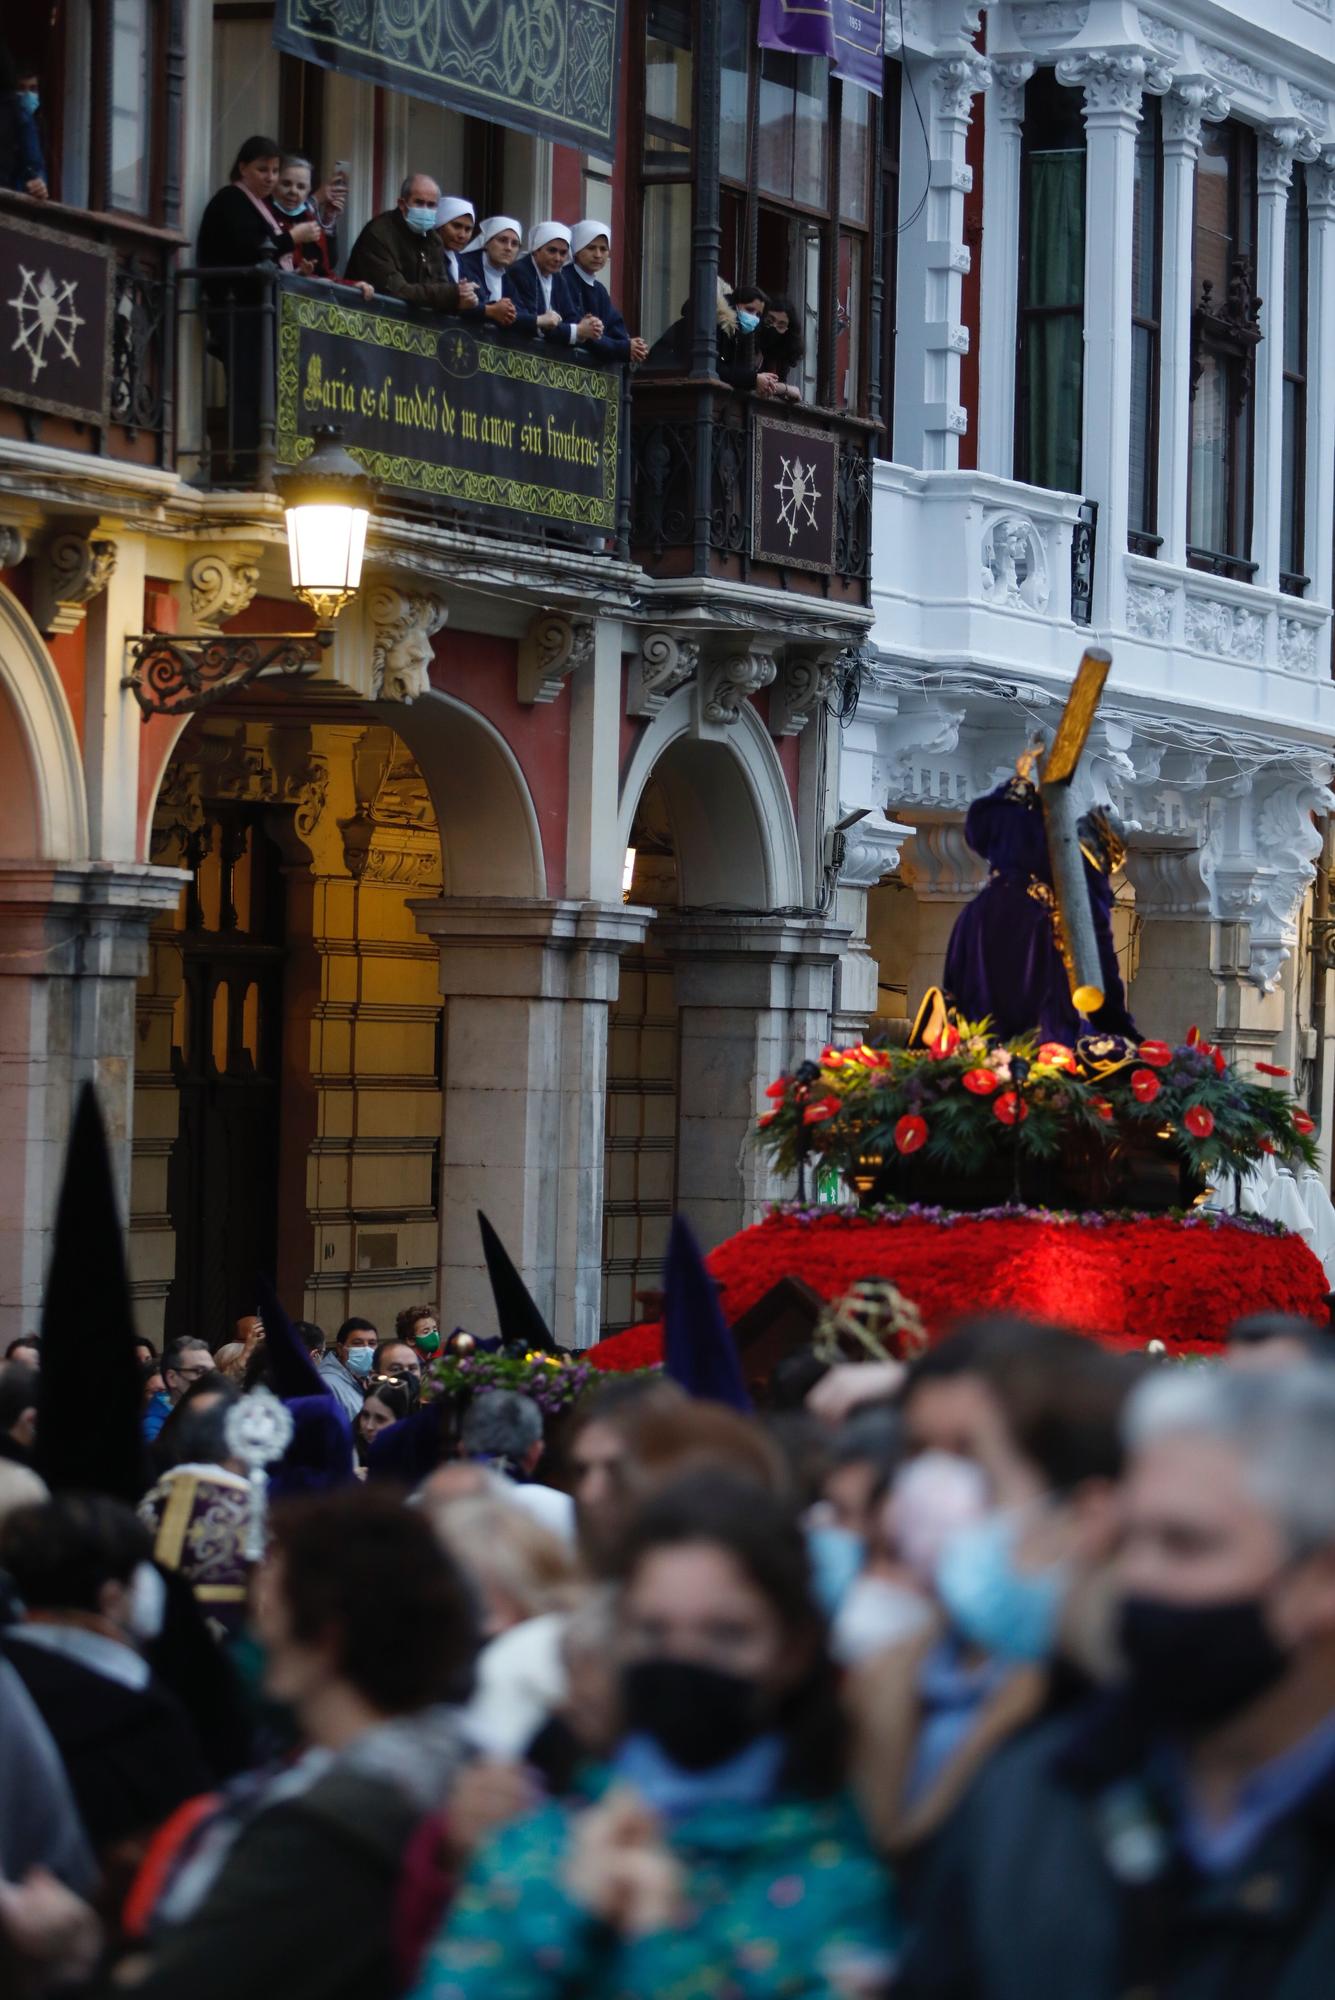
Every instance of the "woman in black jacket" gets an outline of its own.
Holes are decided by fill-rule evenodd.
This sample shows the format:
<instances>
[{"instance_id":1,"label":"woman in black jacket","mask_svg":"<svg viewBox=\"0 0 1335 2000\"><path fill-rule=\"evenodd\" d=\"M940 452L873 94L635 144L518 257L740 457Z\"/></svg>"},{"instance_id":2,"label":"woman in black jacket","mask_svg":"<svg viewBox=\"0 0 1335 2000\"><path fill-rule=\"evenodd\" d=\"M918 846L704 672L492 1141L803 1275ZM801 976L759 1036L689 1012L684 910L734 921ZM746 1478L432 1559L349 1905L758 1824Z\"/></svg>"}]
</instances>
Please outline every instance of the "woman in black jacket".
<instances>
[{"instance_id":1,"label":"woman in black jacket","mask_svg":"<svg viewBox=\"0 0 1335 2000\"><path fill-rule=\"evenodd\" d=\"M276 264L292 270L299 251L318 242L321 232L316 219L297 220L286 227L269 204L278 182L281 149L277 142L260 134L247 139L238 151L229 183L212 197L201 220L197 257L201 267L221 269ZM273 289L260 281L235 276L204 283L207 348L226 368L228 400L226 472L231 477L253 473L260 418L262 311Z\"/></svg>"}]
</instances>

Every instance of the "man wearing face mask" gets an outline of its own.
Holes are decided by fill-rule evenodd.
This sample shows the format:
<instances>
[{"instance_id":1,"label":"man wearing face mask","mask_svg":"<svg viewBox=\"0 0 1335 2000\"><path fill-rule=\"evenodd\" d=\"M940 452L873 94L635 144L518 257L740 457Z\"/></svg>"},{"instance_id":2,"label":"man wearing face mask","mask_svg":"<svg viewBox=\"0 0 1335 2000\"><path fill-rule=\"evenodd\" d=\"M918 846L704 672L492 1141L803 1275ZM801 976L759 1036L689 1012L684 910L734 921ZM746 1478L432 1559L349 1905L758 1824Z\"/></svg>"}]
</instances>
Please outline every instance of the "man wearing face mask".
<instances>
[{"instance_id":1,"label":"man wearing face mask","mask_svg":"<svg viewBox=\"0 0 1335 2000\"><path fill-rule=\"evenodd\" d=\"M1165 1368L1139 1389L1129 1408L1119 1633L1125 1677L1117 1693L1020 1743L985 1776L924 1903L920 1938L904 1993L981 2000L1108 2000L1135 1991L1167 2000L1326 2000L1335 1958L1335 1370L1319 1364L1246 1379L1222 1370Z\"/></svg>"},{"instance_id":2,"label":"man wearing face mask","mask_svg":"<svg viewBox=\"0 0 1335 2000\"><path fill-rule=\"evenodd\" d=\"M211 1788L212 1777L191 1724L175 1697L154 1678L143 1651L161 1631L166 1589L153 1563L151 1537L128 1507L101 1496L67 1494L10 1513L0 1530L0 1563L9 1573L25 1610L22 1622L5 1633L5 1652L44 1718L65 1764L83 1823L104 1871L133 1865L152 1831L183 1801Z\"/></svg>"},{"instance_id":3,"label":"man wearing face mask","mask_svg":"<svg viewBox=\"0 0 1335 2000\"><path fill-rule=\"evenodd\" d=\"M444 251L436 225L441 190L428 175L409 175L402 184L396 207L372 219L362 231L349 258L346 275L352 283L369 283L377 293L435 313L452 313L477 305L477 288L463 277L457 282L447 277Z\"/></svg>"},{"instance_id":4,"label":"man wearing face mask","mask_svg":"<svg viewBox=\"0 0 1335 2000\"><path fill-rule=\"evenodd\" d=\"M368 1382L373 1371L379 1336L376 1327L369 1320L353 1316L340 1325L332 1347L325 1350L316 1364L316 1370L327 1392L333 1396L350 1421L355 1421L361 1412Z\"/></svg>"}]
</instances>

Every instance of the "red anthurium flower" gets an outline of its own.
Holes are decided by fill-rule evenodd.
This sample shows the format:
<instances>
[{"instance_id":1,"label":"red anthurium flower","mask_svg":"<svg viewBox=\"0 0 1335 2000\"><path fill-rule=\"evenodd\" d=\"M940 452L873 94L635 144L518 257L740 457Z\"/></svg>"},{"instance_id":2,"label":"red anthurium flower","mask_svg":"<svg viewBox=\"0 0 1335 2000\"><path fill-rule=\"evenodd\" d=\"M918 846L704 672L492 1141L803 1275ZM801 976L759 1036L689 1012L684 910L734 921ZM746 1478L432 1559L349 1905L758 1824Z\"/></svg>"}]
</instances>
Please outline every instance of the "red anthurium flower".
<instances>
[{"instance_id":1,"label":"red anthurium flower","mask_svg":"<svg viewBox=\"0 0 1335 2000\"><path fill-rule=\"evenodd\" d=\"M840 1099L830 1096L809 1105L803 1113L804 1121L808 1125L816 1124L827 1120L841 1109Z\"/></svg>"},{"instance_id":2,"label":"red anthurium flower","mask_svg":"<svg viewBox=\"0 0 1335 2000\"><path fill-rule=\"evenodd\" d=\"M1254 1066L1258 1074L1279 1078L1288 1078L1291 1074L1291 1070L1275 1065L1261 1062L1257 1062Z\"/></svg>"},{"instance_id":3,"label":"red anthurium flower","mask_svg":"<svg viewBox=\"0 0 1335 2000\"><path fill-rule=\"evenodd\" d=\"M758 1120L758 1126L762 1129L767 1127L773 1123L778 1115L774 1110L761 1115Z\"/></svg>"},{"instance_id":4,"label":"red anthurium flower","mask_svg":"<svg viewBox=\"0 0 1335 2000\"><path fill-rule=\"evenodd\" d=\"M1211 1051L1212 1062L1217 1074L1222 1075L1227 1071L1227 1060L1222 1050L1216 1046Z\"/></svg>"},{"instance_id":5,"label":"red anthurium flower","mask_svg":"<svg viewBox=\"0 0 1335 2000\"><path fill-rule=\"evenodd\" d=\"M901 1154L913 1154L926 1143L928 1136L928 1126L922 1117L910 1114L900 1117L894 1129L894 1144Z\"/></svg>"},{"instance_id":6,"label":"red anthurium flower","mask_svg":"<svg viewBox=\"0 0 1335 2000\"><path fill-rule=\"evenodd\" d=\"M958 1029L952 1024L948 1024L937 1039L929 1046L929 1054L932 1059L944 1059L954 1054L959 1045L960 1037Z\"/></svg>"},{"instance_id":7,"label":"red anthurium flower","mask_svg":"<svg viewBox=\"0 0 1335 2000\"><path fill-rule=\"evenodd\" d=\"M889 1066L890 1058L886 1050L863 1044L853 1053L868 1069L882 1069Z\"/></svg>"},{"instance_id":8,"label":"red anthurium flower","mask_svg":"<svg viewBox=\"0 0 1335 2000\"><path fill-rule=\"evenodd\" d=\"M1188 1047L1196 1047L1201 1041L1200 1031L1197 1025L1193 1025L1188 1031L1185 1040Z\"/></svg>"},{"instance_id":9,"label":"red anthurium flower","mask_svg":"<svg viewBox=\"0 0 1335 2000\"><path fill-rule=\"evenodd\" d=\"M789 1086L789 1080L785 1077L780 1077L768 1086L765 1094L770 1100L781 1099L786 1096Z\"/></svg>"},{"instance_id":10,"label":"red anthurium flower","mask_svg":"<svg viewBox=\"0 0 1335 2000\"><path fill-rule=\"evenodd\" d=\"M993 1112L999 1121L1008 1126L1023 1122L1029 1116L1029 1106L1015 1091L1005 1091L996 1098L993 1105Z\"/></svg>"},{"instance_id":11,"label":"red anthurium flower","mask_svg":"<svg viewBox=\"0 0 1335 2000\"><path fill-rule=\"evenodd\" d=\"M821 1051L820 1062L822 1066L837 1068L842 1066L847 1059L846 1053L830 1045Z\"/></svg>"},{"instance_id":12,"label":"red anthurium flower","mask_svg":"<svg viewBox=\"0 0 1335 2000\"><path fill-rule=\"evenodd\" d=\"M965 1088L976 1095L990 1095L997 1090L999 1080L995 1072L983 1067L976 1067L963 1074L962 1081Z\"/></svg>"},{"instance_id":13,"label":"red anthurium flower","mask_svg":"<svg viewBox=\"0 0 1335 2000\"><path fill-rule=\"evenodd\" d=\"M1114 1115L1113 1106L1106 1098L1095 1098L1092 1102L1092 1108L1098 1117L1105 1122L1111 1122Z\"/></svg>"},{"instance_id":14,"label":"red anthurium flower","mask_svg":"<svg viewBox=\"0 0 1335 2000\"><path fill-rule=\"evenodd\" d=\"M1074 1052L1067 1046L1055 1041L1042 1043L1038 1050L1037 1059L1040 1064L1072 1071L1076 1070L1077 1064Z\"/></svg>"},{"instance_id":15,"label":"red anthurium flower","mask_svg":"<svg viewBox=\"0 0 1335 2000\"><path fill-rule=\"evenodd\" d=\"M1147 1104L1154 1101L1160 1093L1161 1085L1153 1070L1141 1068L1133 1072L1131 1079L1131 1090L1138 1102Z\"/></svg>"},{"instance_id":16,"label":"red anthurium flower","mask_svg":"<svg viewBox=\"0 0 1335 2000\"><path fill-rule=\"evenodd\" d=\"M1142 1062L1150 1065L1155 1068L1161 1068L1170 1064L1173 1058L1173 1052L1169 1045L1161 1041L1150 1040L1141 1043L1137 1051Z\"/></svg>"},{"instance_id":17,"label":"red anthurium flower","mask_svg":"<svg viewBox=\"0 0 1335 2000\"><path fill-rule=\"evenodd\" d=\"M1268 1137L1261 1139L1260 1146L1262 1153L1267 1155L1272 1156L1276 1153L1276 1148L1274 1142Z\"/></svg>"},{"instance_id":18,"label":"red anthurium flower","mask_svg":"<svg viewBox=\"0 0 1335 2000\"><path fill-rule=\"evenodd\" d=\"M1295 1128L1300 1134L1309 1135L1316 1130L1315 1122L1303 1109L1295 1108L1292 1114L1292 1121Z\"/></svg>"},{"instance_id":19,"label":"red anthurium flower","mask_svg":"<svg viewBox=\"0 0 1335 2000\"><path fill-rule=\"evenodd\" d=\"M1215 1120L1213 1114L1207 1107L1200 1105L1192 1105L1184 1114L1183 1122L1190 1133L1198 1139L1207 1139L1215 1130Z\"/></svg>"}]
</instances>

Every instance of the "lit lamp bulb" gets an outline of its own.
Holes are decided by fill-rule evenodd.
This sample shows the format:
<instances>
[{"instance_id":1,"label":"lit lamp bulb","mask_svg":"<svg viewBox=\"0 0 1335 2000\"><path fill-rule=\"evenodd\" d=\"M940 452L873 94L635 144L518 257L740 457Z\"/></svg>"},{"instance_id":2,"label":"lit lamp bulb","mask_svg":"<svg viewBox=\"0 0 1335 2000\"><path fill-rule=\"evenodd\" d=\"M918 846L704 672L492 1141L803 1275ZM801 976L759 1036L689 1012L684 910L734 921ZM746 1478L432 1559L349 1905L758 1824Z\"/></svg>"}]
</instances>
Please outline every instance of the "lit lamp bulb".
<instances>
[{"instance_id":1,"label":"lit lamp bulb","mask_svg":"<svg viewBox=\"0 0 1335 2000\"><path fill-rule=\"evenodd\" d=\"M275 481L284 505L293 591L312 609L319 625L331 623L359 589L374 486L359 464L342 448L338 426L317 427L313 452L299 466L278 474Z\"/></svg>"}]
</instances>

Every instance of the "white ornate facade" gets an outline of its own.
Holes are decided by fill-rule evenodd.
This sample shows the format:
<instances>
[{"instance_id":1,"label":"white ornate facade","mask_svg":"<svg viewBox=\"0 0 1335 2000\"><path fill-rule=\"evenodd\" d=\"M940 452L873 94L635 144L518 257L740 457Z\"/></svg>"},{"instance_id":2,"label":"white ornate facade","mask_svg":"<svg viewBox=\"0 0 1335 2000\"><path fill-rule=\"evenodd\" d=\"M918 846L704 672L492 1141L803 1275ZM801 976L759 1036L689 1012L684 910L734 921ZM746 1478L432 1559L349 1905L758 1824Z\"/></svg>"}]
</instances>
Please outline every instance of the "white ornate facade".
<instances>
[{"instance_id":1,"label":"white ornate facade","mask_svg":"<svg viewBox=\"0 0 1335 2000\"><path fill-rule=\"evenodd\" d=\"M881 1013L904 1013L936 975L952 919L982 876L961 835L966 804L1008 772L1028 739L1053 725L1085 643L1107 645L1115 662L1082 780L1090 797L1112 802L1131 833L1118 928L1135 1007L1146 1030L1171 1036L1195 1021L1235 1050L1294 1064L1301 1088L1317 1082L1310 891L1322 849L1335 724L1331 637L1335 483L1335 305L1335 25L1329 0L1271 0L1263 10L1195 3L1160 12L1115 0L988 6L984 56L974 47L977 13L941 2L908 8L906 60L927 125L928 159L906 98L900 213L922 210L900 239L894 459L876 464L872 646L856 720L844 736L841 809L874 809L849 838L864 836L843 878L848 915L865 882ZM1203 128L1231 117L1256 130L1254 285L1260 300L1248 410L1253 458L1250 563L1211 575L1189 549L1194 199ZM1022 286L1022 166L1027 84L1046 68L1081 96L1086 150L1082 491L1065 494L1016 482L1017 319ZM1129 437L1132 423L1133 207L1140 114L1148 96L1160 101L1157 539L1129 536ZM1284 400L1286 212L1299 166L1305 175L1307 356L1303 491L1307 577L1285 578L1281 547ZM976 408L962 384L971 338L964 283L978 255ZM1098 511L1092 570L1071 558L1091 501ZM981 228L965 224L980 166ZM870 962L855 955L848 967L865 997Z\"/></svg>"}]
</instances>

